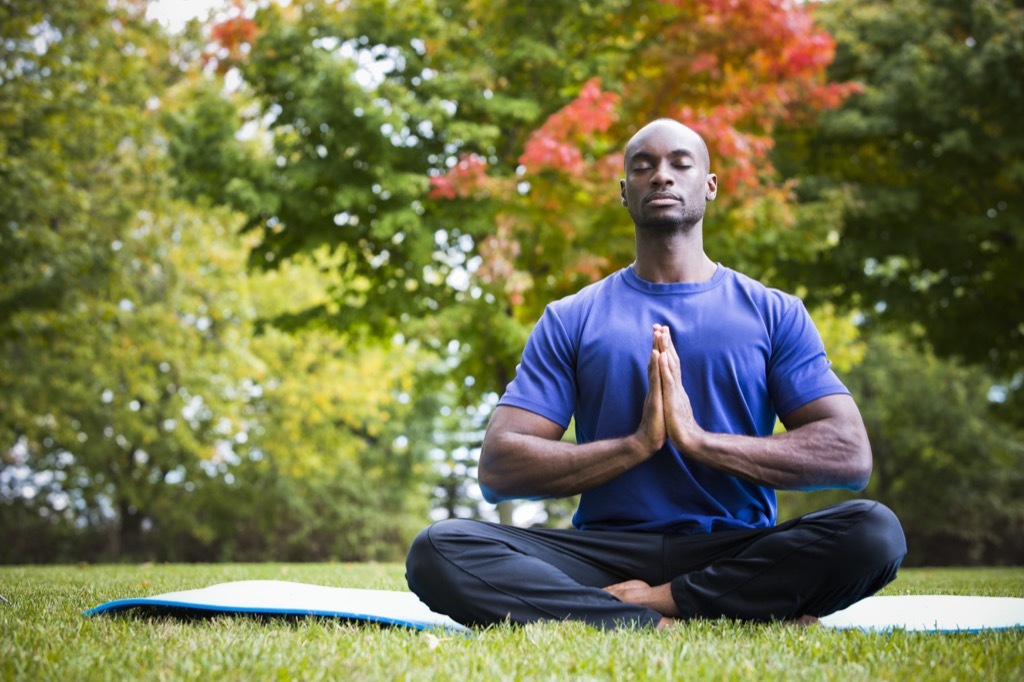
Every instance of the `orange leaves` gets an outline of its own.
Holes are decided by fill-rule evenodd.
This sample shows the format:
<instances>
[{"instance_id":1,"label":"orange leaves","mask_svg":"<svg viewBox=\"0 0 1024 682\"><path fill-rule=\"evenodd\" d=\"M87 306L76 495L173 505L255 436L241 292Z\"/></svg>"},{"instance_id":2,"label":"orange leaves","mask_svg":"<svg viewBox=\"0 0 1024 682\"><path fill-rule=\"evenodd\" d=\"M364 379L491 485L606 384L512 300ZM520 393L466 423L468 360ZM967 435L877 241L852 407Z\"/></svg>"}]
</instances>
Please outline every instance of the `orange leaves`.
<instances>
[{"instance_id":1,"label":"orange leaves","mask_svg":"<svg viewBox=\"0 0 1024 682\"><path fill-rule=\"evenodd\" d=\"M489 183L487 175L487 163L484 158L476 154L463 154L452 169L445 175L430 178L431 189L428 198L437 199L474 198L487 192Z\"/></svg>"},{"instance_id":2,"label":"orange leaves","mask_svg":"<svg viewBox=\"0 0 1024 682\"><path fill-rule=\"evenodd\" d=\"M240 15L235 15L211 27L211 38L230 51L235 52L244 44L251 44L258 32L257 26L253 20Z\"/></svg>"},{"instance_id":3,"label":"orange leaves","mask_svg":"<svg viewBox=\"0 0 1024 682\"><path fill-rule=\"evenodd\" d=\"M253 19L246 10L243 0L235 0L225 18L213 24L210 28L210 38L217 49L207 51L205 56L207 63L215 61L219 71L225 71L230 65L243 59L258 34L258 27Z\"/></svg>"},{"instance_id":4,"label":"orange leaves","mask_svg":"<svg viewBox=\"0 0 1024 682\"><path fill-rule=\"evenodd\" d=\"M628 230L615 231L627 215L621 211L617 182L622 173L622 150L632 131L659 117L674 117L703 134L711 152L713 171L719 175L721 222L738 232L763 220L768 211L778 230L794 222L784 209L793 189L780 181L770 159L777 129L827 108L838 106L857 86L827 83L826 69L834 57L834 40L815 23L809 6L795 0L639 0L612 17L621 30L614 44L614 54L603 53L597 40L593 59L574 62L574 74L587 74L575 97L539 121L529 133L511 125L512 140L489 161L466 154L443 176L430 179L430 197L437 200L488 199L492 203L480 219L495 222L475 232L481 264L475 274L479 282L502 294L512 307L536 305L559 289L597 278L628 257ZM537 96L539 111L551 112L551 93L563 93L574 84L562 80ZM567 28L543 32L545 41ZM494 83L514 82L497 73ZM506 155L519 144L519 156ZM488 149L488 143L463 148Z\"/></svg>"},{"instance_id":5,"label":"orange leaves","mask_svg":"<svg viewBox=\"0 0 1024 682\"><path fill-rule=\"evenodd\" d=\"M665 12L657 24L658 37L636 61L645 66L643 80L636 81L633 108L649 117L669 114L694 128L706 138L719 177L724 201L746 202L770 190L775 173L769 159L775 128L821 109L834 108L858 88L853 84L826 84L826 69L834 57L834 39L815 24L810 6L790 0L660 0Z\"/></svg>"},{"instance_id":6,"label":"orange leaves","mask_svg":"<svg viewBox=\"0 0 1024 682\"><path fill-rule=\"evenodd\" d=\"M834 54L834 40L826 34L820 33L815 33L801 40L788 45L783 50L775 68L781 74L812 74L827 67L832 61Z\"/></svg>"},{"instance_id":7,"label":"orange leaves","mask_svg":"<svg viewBox=\"0 0 1024 682\"><path fill-rule=\"evenodd\" d=\"M519 159L519 163L534 172L546 168L561 170L573 176L582 175L585 169L585 161L578 143L585 143L593 134L606 132L617 118L617 107L620 97L614 93L600 90L600 78L595 77L589 80L575 99L548 118L542 126L531 134Z\"/></svg>"},{"instance_id":8,"label":"orange leaves","mask_svg":"<svg viewBox=\"0 0 1024 682\"><path fill-rule=\"evenodd\" d=\"M676 59L666 52L665 75L687 73L701 79L706 99L715 104L742 104L749 114L757 115L761 109L768 108L772 117L788 117L787 104L797 100L798 96L822 86L826 69L833 59L835 46L832 37L815 25L811 11L807 6L788 0L705 0L693 4L699 30L679 16L665 26L666 42L694 46L689 50L681 50Z\"/></svg>"}]
</instances>

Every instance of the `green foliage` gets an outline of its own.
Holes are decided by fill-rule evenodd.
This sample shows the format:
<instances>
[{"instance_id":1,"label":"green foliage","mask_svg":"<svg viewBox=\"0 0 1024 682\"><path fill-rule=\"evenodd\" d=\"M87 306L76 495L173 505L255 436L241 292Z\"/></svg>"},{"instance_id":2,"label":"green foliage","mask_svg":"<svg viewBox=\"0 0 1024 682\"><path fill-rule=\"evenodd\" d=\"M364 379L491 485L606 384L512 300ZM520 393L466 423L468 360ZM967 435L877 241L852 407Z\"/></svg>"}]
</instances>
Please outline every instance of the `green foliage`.
<instances>
[{"instance_id":1,"label":"green foliage","mask_svg":"<svg viewBox=\"0 0 1024 682\"><path fill-rule=\"evenodd\" d=\"M527 334L545 304L631 262L633 232L618 196L622 146L641 123L666 114L685 118L707 133L726 187L710 241L729 264L762 276L774 272L773 257L803 257L814 251L822 207L804 217L787 208L787 187L777 184L766 154L774 124L840 101L845 87L821 83L832 45L802 8L757 0L742 12L719 3L624 2L465 2L391 3L368 0L341 4L322 2L263 7L245 32L241 16L222 23L228 66L237 67L269 132L271 170L254 191L268 198L251 216L250 227L260 236L253 262L266 267L325 245L341 255L345 281L332 293L339 306L292 318L291 323L325 322L350 333L403 334L439 351L455 338L469 349L452 371L473 383L463 391L465 403L505 389ZM248 51L236 49L244 33Z\"/></svg>"},{"instance_id":2,"label":"green foliage","mask_svg":"<svg viewBox=\"0 0 1024 682\"><path fill-rule=\"evenodd\" d=\"M144 4L133 0L15 1L0 4L0 536L0 562L146 557L158 560L395 559L427 518L431 495L448 514L473 513L476 501L466 484L489 406L510 379L530 327L546 303L630 262L633 245L628 217L618 204L619 149L637 125L662 114L687 118L707 134L726 191L709 214L707 244L713 257L777 285L803 284L837 367L849 372L876 440L878 494L899 508L921 561L1021 560L998 541L1021 533L1020 446L984 412L990 378L878 341L864 368L855 315L829 301L864 307L867 322L918 323L940 351L985 360L1008 375L1019 366L1019 285L1009 274L1019 255L1019 13L1008 4L899 3L891 15L882 4L844 0L817 8L840 40L835 77L863 79L865 91L815 129L807 114L838 104L850 88L821 79L833 47L800 7L760 0L742 4L608 1L264 3L252 21L239 9L221 24L168 37L143 19ZM565 524L565 503L548 508L548 524ZM922 501L921 486L943 491L942 502ZM784 125L786 142L771 159L767 150ZM232 68L241 86L229 90L221 76ZM807 260L815 265L813 278L792 267ZM945 408L929 398L954 395Z\"/></svg>"},{"instance_id":3,"label":"green foliage","mask_svg":"<svg viewBox=\"0 0 1024 682\"><path fill-rule=\"evenodd\" d=\"M230 558L257 560L270 556L299 560L319 558L392 559L399 557L427 514L423 440L411 441L418 405L408 398L419 355L399 346L354 348L329 332L312 332L296 337L271 329L255 337L256 309L283 309L282 294L316 300L315 270L295 265L265 281L246 276L244 245L224 227L230 216L207 212L202 219L180 204L171 204L167 213L140 215L140 224L113 251L108 289L89 293L76 308L53 315L25 316L41 334L7 344L11 360L32 368L32 372L4 372L3 427L9 444L0 491L11 516L0 523L10 541L0 553L0 561L51 560L59 556L204 560Z\"/></svg>"},{"instance_id":4,"label":"green foliage","mask_svg":"<svg viewBox=\"0 0 1024 682\"><path fill-rule=\"evenodd\" d=\"M238 679L483 680L506 679L770 680L835 679L991 680L1016 678L1024 658L1024 633L1021 629L952 635L897 632L885 635L779 625L747 625L725 621L695 622L664 632L600 631L574 623L554 623L520 627L492 627L470 636L356 625L330 619L267 619L233 616L188 619L130 614L83 619L81 612L109 600L153 595L234 580L271 579L360 588L403 590L403 566L399 564L228 564L216 566L174 565L0 568L0 591L11 603L0 603L0 677L7 679ZM979 594L1023 597L1021 569L959 571L902 571L886 594Z\"/></svg>"},{"instance_id":5,"label":"green foliage","mask_svg":"<svg viewBox=\"0 0 1024 682\"><path fill-rule=\"evenodd\" d=\"M0 5L0 213L3 217L0 243L0 338L24 332L10 327L17 312L24 310L53 310L80 289L90 289L105 276L109 244L119 236L126 219L133 211L129 198L140 187L130 179L151 172L150 160L139 149L145 123L144 104L148 95L147 83L162 77L153 63L165 48L157 37L134 21L126 4L89 0L73 3L43 3L21 0Z\"/></svg>"},{"instance_id":6,"label":"green foliage","mask_svg":"<svg viewBox=\"0 0 1024 682\"><path fill-rule=\"evenodd\" d=\"M847 197L833 247L822 252L809 270L798 276L808 283L811 298L841 302L863 311L866 324L915 330L940 354L986 365L1007 378L1024 368L1024 292L1018 270L1024 256L1024 17L1020 3L1005 1L902 0L894 3L869 0L843 0L819 4L816 16L836 37L838 48L830 73L834 79L862 81L864 92L849 99L840 109L822 114L819 128L793 135L779 149L778 164L786 173L799 177L799 195L808 201L839 192Z\"/></svg>"},{"instance_id":7,"label":"green foliage","mask_svg":"<svg viewBox=\"0 0 1024 682\"><path fill-rule=\"evenodd\" d=\"M240 103L224 95L215 80L199 77L182 83L169 91L160 110L161 126L166 136L167 155L170 161L169 174L176 180L175 195L191 202L205 201L215 204L234 204L254 210L259 208L259 198L254 195L253 186L265 163L261 163L256 149L252 149L235 138L242 120L239 114Z\"/></svg>"},{"instance_id":8,"label":"green foliage","mask_svg":"<svg viewBox=\"0 0 1024 682\"><path fill-rule=\"evenodd\" d=\"M829 225L818 218L834 209L835 200L794 212L787 205L788 187L777 183L766 153L774 124L841 100L844 86L822 84L832 45L801 8L760 1L748 3L744 13L722 4L645 1L396 3L369 0L344 3L264 4L251 21L238 13L212 29L223 45L221 67L239 70L250 119L264 124L270 147L258 172L236 169L247 190L232 197L206 193L215 201L227 201L250 216L248 225L259 241L251 256L255 266L272 269L292 258L326 248L334 255L338 276L328 301L274 321L290 329L326 325L352 337L401 335L438 354L452 379L443 394L456 410L479 409L508 385L530 328L546 304L628 264L633 259L633 228L619 202L622 146L639 125L665 114L685 118L708 135L726 191L712 220L708 241L715 257L757 276L773 276L778 258L802 258L819 249ZM454 444L438 456L451 471L465 467L465 446ZM463 484L445 473L441 488L453 508ZM219 184L232 176L229 163Z\"/></svg>"},{"instance_id":9,"label":"green foliage","mask_svg":"<svg viewBox=\"0 0 1024 682\"><path fill-rule=\"evenodd\" d=\"M864 496L884 502L897 513L908 537L907 565L982 564L1020 564L1024 559L1018 539L1024 531L1024 441L1020 432L992 418L986 391L993 381L982 371L920 352L898 336L878 336L869 340L865 360L843 376L858 401L874 451L874 473ZM796 515L840 498L836 492L809 494L779 496L785 516Z\"/></svg>"},{"instance_id":10,"label":"green foliage","mask_svg":"<svg viewBox=\"0 0 1024 682\"><path fill-rule=\"evenodd\" d=\"M420 402L408 398L422 355L400 343L360 346L324 332L294 338L271 329L256 337L257 315L324 301L323 265L308 257L267 278L250 277L245 264L250 247L235 234L240 216L213 204L239 193L244 179L218 186L224 173L246 165L253 148L234 139L237 111L209 82L174 82L162 62L173 50L143 19L141 4L97 2L4 5L0 112L7 124L0 131L0 204L6 212L0 240L0 493L0 562L139 558L201 560L229 558L397 558L426 515L424 445L409 438L426 419Z\"/></svg>"}]
</instances>

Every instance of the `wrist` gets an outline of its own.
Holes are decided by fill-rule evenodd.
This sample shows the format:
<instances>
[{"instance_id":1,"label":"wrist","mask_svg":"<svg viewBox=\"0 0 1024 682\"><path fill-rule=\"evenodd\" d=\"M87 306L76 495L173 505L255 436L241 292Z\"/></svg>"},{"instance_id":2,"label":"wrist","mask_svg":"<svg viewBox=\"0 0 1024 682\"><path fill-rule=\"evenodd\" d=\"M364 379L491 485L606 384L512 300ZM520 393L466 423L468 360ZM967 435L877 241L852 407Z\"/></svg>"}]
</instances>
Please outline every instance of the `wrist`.
<instances>
[{"instance_id":1,"label":"wrist","mask_svg":"<svg viewBox=\"0 0 1024 682\"><path fill-rule=\"evenodd\" d=\"M625 438L625 448L634 462L639 463L651 457L661 446L654 443L639 433L635 433Z\"/></svg>"},{"instance_id":2,"label":"wrist","mask_svg":"<svg viewBox=\"0 0 1024 682\"><path fill-rule=\"evenodd\" d=\"M681 452L695 460L702 461L709 448L710 438L710 434L694 423L688 430L679 434L677 438L672 438L673 442Z\"/></svg>"}]
</instances>

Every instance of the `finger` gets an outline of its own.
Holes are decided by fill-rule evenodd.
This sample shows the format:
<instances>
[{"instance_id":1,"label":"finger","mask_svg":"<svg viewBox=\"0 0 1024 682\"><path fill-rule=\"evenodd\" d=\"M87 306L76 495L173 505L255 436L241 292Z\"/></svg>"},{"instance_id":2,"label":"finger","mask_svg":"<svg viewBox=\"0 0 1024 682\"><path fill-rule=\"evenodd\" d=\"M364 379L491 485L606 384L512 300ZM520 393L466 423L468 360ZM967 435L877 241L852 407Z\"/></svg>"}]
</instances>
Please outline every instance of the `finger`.
<instances>
[{"instance_id":1,"label":"finger","mask_svg":"<svg viewBox=\"0 0 1024 682\"><path fill-rule=\"evenodd\" d=\"M652 352L652 377L650 381L650 390L656 403L660 403L663 395L663 381L662 374L660 370L661 359L663 354L656 350Z\"/></svg>"},{"instance_id":2,"label":"finger","mask_svg":"<svg viewBox=\"0 0 1024 682\"><path fill-rule=\"evenodd\" d=\"M663 354L656 350L652 350L650 358L648 370L649 388L650 393L660 396L662 392L662 383L660 367Z\"/></svg>"},{"instance_id":3,"label":"finger","mask_svg":"<svg viewBox=\"0 0 1024 682\"><path fill-rule=\"evenodd\" d=\"M670 343L670 338L667 338L669 334L668 328L662 325L655 325L654 340L654 344L657 349L662 352L666 352L668 343Z\"/></svg>"},{"instance_id":4,"label":"finger","mask_svg":"<svg viewBox=\"0 0 1024 682\"><path fill-rule=\"evenodd\" d=\"M669 363L672 368L673 375L681 382L681 362L680 357L670 339L669 340L667 350L663 353L667 355Z\"/></svg>"},{"instance_id":5,"label":"finger","mask_svg":"<svg viewBox=\"0 0 1024 682\"><path fill-rule=\"evenodd\" d=\"M667 353L678 362L678 356L671 335L670 329L667 327L663 327L663 344L660 350L665 353Z\"/></svg>"},{"instance_id":6,"label":"finger","mask_svg":"<svg viewBox=\"0 0 1024 682\"><path fill-rule=\"evenodd\" d=\"M660 353L658 358L659 362L659 372L665 391L671 391L675 385L675 374L672 365L670 356L666 353Z\"/></svg>"}]
</instances>

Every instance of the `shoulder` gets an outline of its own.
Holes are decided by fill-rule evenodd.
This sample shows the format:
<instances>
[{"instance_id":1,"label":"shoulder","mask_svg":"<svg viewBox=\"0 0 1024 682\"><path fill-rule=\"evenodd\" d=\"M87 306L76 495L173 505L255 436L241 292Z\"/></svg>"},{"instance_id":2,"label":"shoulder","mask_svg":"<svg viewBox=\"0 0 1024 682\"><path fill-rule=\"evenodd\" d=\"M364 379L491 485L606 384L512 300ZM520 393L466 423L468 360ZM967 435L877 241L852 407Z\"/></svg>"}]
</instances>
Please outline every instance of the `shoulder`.
<instances>
[{"instance_id":1,"label":"shoulder","mask_svg":"<svg viewBox=\"0 0 1024 682\"><path fill-rule=\"evenodd\" d=\"M758 318L768 334L773 337L780 327L785 325L795 317L807 316L803 303L797 296L766 285L755 279L731 269L727 269L721 288L724 299L717 303L740 314L745 310L745 314Z\"/></svg>"},{"instance_id":2,"label":"shoulder","mask_svg":"<svg viewBox=\"0 0 1024 682\"><path fill-rule=\"evenodd\" d=\"M770 287L751 277L737 271L726 268L726 277L724 282L726 286L740 292L761 308L778 308L784 310L801 303L800 299L796 296L776 288Z\"/></svg>"},{"instance_id":3,"label":"shoulder","mask_svg":"<svg viewBox=\"0 0 1024 682\"><path fill-rule=\"evenodd\" d=\"M625 269L615 272L589 285L570 295L548 304L547 310L564 322L571 320L576 321L585 321L593 311L596 305L623 298L628 295L629 288L624 286L623 277Z\"/></svg>"}]
</instances>

